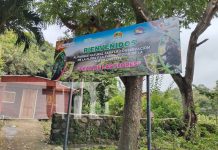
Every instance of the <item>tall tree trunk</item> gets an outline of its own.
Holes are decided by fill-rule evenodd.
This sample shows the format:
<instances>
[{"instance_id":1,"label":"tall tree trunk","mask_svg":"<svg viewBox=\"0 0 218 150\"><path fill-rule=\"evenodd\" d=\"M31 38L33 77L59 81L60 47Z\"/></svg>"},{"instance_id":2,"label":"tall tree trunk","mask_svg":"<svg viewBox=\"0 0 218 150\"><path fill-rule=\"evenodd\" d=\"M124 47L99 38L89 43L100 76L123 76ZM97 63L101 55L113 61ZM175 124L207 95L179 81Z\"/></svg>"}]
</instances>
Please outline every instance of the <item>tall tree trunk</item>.
<instances>
[{"instance_id":1,"label":"tall tree trunk","mask_svg":"<svg viewBox=\"0 0 218 150\"><path fill-rule=\"evenodd\" d=\"M185 135L187 138L190 132L190 128L191 130L195 125L197 122L197 116L195 112L195 108L193 96L192 83L193 82L189 82L183 77L179 74L175 75L171 75L178 86L181 94L182 95L183 111L183 119L185 124L186 130Z\"/></svg>"},{"instance_id":2,"label":"tall tree trunk","mask_svg":"<svg viewBox=\"0 0 218 150\"><path fill-rule=\"evenodd\" d=\"M183 112L184 116L183 117L185 124L186 122L188 126L186 127L190 128L194 127L197 122L197 116L195 112L195 107L194 103L193 94L192 87L188 87L184 93L182 93L183 105Z\"/></svg>"},{"instance_id":3,"label":"tall tree trunk","mask_svg":"<svg viewBox=\"0 0 218 150\"><path fill-rule=\"evenodd\" d=\"M124 108L123 121L120 138L118 149L121 150L137 150L138 148L138 139L140 127L141 109L141 99L142 91L143 77L131 76L133 77L121 77L126 89L125 94L125 101ZM132 7L134 11L137 23L148 21L149 19L148 15L144 8L144 6L142 0L129 0L130 4Z\"/></svg>"},{"instance_id":4,"label":"tall tree trunk","mask_svg":"<svg viewBox=\"0 0 218 150\"><path fill-rule=\"evenodd\" d=\"M124 115L123 120L122 128L120 138L118 150L137 150L138 142L139 131L141 114L141 97L142 89L143 77L123 77L122 80L123 81L126 88L125 95Z\"/></svg>"}]
</instances>

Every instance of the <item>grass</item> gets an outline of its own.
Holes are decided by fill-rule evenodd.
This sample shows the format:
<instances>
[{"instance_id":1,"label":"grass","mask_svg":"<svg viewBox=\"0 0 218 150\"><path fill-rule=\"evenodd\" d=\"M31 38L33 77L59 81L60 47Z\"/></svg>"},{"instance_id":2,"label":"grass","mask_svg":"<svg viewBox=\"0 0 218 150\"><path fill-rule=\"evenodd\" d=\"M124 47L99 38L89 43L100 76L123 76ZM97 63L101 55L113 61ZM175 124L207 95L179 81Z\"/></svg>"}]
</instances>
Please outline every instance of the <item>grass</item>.
<instances>
[{"instance_id":1,"label":"grass","mask_svg":"<svg viewBox=\"0 0 218 150\"><path fill-rule=\"evenodd\" d=\"M116 150L117 149L116 146L97 146L90 148L91 147L87 148L81 148L81 150Z\"/></svg>"},{"instance_id":2,"label":"grass","mask_svg":"<svg viewBox=\"0 0 218 150\"><path fill-rule=\"evenodd\" d=\"M202 121L199 121L196 127L193 131L193 136L192 134L191 140L188 141L184 139L185 138L181 136L180 137L178 133L170 131L165 131L159 127L156 128L152 133L152 146L157 150L218 150L218 125L214 124L214 121L210 122L201 120ZM145 138L140 140L140 150L147 150L146 145L146 137L143 137Z\"/></svg>"},{"instance_id":3,"label":"grass","mask_svg":"<svg viewBox=\"0 0 218 150\"><path fill-rule=\"evenodd\" d=\"M179 150L218 150L218 135L216 134L210 134L205 137L196 136L191 139L193 140L187 141L182 137L179 137L173 134L169 133L165 133L165 135L161 137L160 135L157 139L153 139L153 145L156 149ZM146 149L143 145L141 149L142 150L146 150Z\"/></svg>"},{"instance_id":4,"label":"grass","mask_svg":"<svg viewBox=\"0 0 218 150\"><path fill-rule=\"evenodd\" d=\"M45 141L46 143L50 143L50 139L51 125L51 120L41 120L40 123L43 128L43 132L45 136Z\"/></svg>"},{"instance_id":5,"label":"grass","mask_svg":"<svg viewBox=\"0 0 218 150\"><path fill-rule=\"evenodd\" d=\"M208 116L202 115L198 115L198 123L207 123L211 124L218 125L218 121L215 116Z\"/></svg>"}]
</instances>

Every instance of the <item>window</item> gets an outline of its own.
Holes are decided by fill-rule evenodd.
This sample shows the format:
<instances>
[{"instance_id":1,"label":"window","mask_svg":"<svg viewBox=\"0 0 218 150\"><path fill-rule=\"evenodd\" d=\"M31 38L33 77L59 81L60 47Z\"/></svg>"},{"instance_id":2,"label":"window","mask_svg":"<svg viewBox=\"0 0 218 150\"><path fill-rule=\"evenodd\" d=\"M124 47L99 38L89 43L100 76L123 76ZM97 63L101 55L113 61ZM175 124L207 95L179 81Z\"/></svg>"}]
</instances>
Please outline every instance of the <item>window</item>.
<instances>
[{"instance_id":1,"label":"window","mask_svg":"<svg viewBox=\"0 0 218 150\"><path fill-rule=\"evenodd\" d=\"M15 102L16 92L10 91L0 91L0 101L3 103L14 103Z\"/></svg>"}]
</instances>

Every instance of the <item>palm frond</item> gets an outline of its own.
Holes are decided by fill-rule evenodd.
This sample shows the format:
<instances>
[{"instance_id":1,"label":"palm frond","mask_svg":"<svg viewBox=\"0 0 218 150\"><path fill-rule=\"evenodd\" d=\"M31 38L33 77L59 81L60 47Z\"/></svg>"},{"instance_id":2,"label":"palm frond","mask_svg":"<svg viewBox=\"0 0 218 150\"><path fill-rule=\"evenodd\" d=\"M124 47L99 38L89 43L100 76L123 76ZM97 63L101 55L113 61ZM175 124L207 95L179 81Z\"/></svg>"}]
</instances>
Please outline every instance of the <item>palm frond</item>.
<instances>
[{"instance_id":1,"label":"palm frond","mask_svg":"<svg viewBox=\"0 0 218 150\"><path fill-rule=\"evenodd\" d=\"M40 28L35 26L29 26L30 31L34 34L36 40L38 45L42 45L44 43L44 39L43 34Z\"/></svg>"},{"instance_id":2,"label":"palm frond","mask_svg":"<svg viewBox=\"0 0 218 150\"><path fill-rule=\"evenodd\" d=\"M36 25L38 25L42 24L42 20L38 14L32 11L26 10L23 11L24 17L25 19L32 22Z\"/></svg>"},{"instance_id":3,"label":"palm frond","mask_svg":"<svg viewBox=\"0 0 218 150\"><path fill-rule=\"evenodd\" d=\"M24 43L24 50L22 51L26 52L27 48L28 50L30 46L30 37L24 32L20 30L17 30L16 27L14 31L17 35L17 40L15 44L15 45L19 45L23 43Z\"/></svg>"},{"instance_id":4,"label":"palm frond","mask_svg":"<svg viewBox=\"0 0 218 150\"><path fill-rule=\"evenodd\" d=\"M17 35L17 40L15 44L18 45L22 43L24 43L24 53L30 46L31 42L37 43L38 45L42 45L44 41L43 34L41 30L43 23L41 22L43 22L39 15L33 11L32 12L31 4L34 0L1 0L0 3L0 9L0 34L3 34L7 29L8 31L13 30ZM34 41L30 35L31 34L33 34L36 40L36 42Z\"/></svg>"}]
</instances>

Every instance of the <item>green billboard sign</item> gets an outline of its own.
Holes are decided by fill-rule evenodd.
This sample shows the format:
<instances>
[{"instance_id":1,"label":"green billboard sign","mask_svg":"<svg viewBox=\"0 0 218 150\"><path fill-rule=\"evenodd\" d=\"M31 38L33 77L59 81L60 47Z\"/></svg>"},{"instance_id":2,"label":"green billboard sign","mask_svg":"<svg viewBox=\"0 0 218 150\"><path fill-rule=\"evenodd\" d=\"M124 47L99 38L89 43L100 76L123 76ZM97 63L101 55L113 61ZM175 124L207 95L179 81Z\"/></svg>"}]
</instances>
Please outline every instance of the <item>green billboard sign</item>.
<instances>
[{"instance_id":1,"label":"green billboard sign","mask_svg":"<svg viewBox=\"0 0 218 150\"><path fill-rule=\"evenodd\" d=\"M166 19L162 19L154 21L137 24L129 26L82 36L77 37L70 39L59 41L58 40L56 50L64 50L66 57L66 61L74 61L74 72L84 73L88 73L92 72L101 74L103 73L112 74L116 76L135 76L140 75L163 74L168 74L181 73L182 69L181 64L180 33L179 26L179 20L173 17Z\"/></svg>"}]
</instances>

